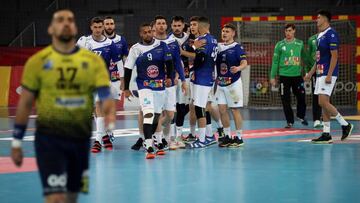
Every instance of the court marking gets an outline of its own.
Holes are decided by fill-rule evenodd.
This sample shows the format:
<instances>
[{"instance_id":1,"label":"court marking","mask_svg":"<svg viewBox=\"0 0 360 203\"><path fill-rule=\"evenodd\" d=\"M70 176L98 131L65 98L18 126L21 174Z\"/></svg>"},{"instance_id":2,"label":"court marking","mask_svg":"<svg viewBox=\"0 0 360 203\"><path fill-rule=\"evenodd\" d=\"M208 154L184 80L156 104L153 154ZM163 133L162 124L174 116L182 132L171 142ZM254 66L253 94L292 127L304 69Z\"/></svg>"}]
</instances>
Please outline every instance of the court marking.
<instances>
[{"instance_id":1,"label":"court marking","mask_svg":"<svg viewBox=\"0 0 360 203\"><path fill-rule=\"evenodd\" d=\"M20 167L16 167L12 161L10 157L0 157L0 166L1 164L0 170L0 174L18 173L21 172L33 172L38 170L36 162L36 159L33 157L25 157L23 160L22 166Z\"/></svg>"}]
</instances>

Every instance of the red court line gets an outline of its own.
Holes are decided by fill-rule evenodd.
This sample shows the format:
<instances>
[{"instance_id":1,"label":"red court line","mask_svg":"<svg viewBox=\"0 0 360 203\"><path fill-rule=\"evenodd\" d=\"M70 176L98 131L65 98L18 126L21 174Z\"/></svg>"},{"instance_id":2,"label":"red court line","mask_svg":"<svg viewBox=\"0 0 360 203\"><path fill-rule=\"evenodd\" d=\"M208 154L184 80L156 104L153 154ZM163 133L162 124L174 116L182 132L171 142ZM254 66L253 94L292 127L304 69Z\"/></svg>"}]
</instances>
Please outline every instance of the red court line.
<instances>
[{"instance_id":1,"label":"red court line","mask_svg":"<svg viewBox=\"0 0 360 203\"><path fill-rule=\"evenodd\" d=\"M23 159L23 163L21 167L19 168L14 165L10 157L0 157L0 174L6 174L24 172L33 172L38 170L37 168L36 159L33 157L27 157Z\"/></svg>"}]
</instances>

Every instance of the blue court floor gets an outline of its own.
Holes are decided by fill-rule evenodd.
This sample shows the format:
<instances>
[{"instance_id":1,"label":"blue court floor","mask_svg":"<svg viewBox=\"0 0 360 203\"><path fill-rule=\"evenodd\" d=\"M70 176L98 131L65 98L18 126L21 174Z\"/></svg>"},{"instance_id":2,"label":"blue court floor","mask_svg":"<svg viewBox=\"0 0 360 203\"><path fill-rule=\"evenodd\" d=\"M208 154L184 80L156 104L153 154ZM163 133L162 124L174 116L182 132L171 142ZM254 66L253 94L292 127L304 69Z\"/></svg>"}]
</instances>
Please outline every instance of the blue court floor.
<instances>
[{"instance_id":1,"label":"blue court floor","mask_svg":"<svg viewBox=\"0 0 360 203\"><path fill-rule=\"evenodd\" d=\"M253 110L243 109L245 135L244 136L245 146L238 149L222 149L214 145L205 149L197 150L184 150L170 151L163 157L158 157L153 160L145 160L145 155L143 151L133 151L129 148L137 139L137 123L135 115L118 116L115 146L113 152L105 151L99 154L92 154L90 158L90 194L80 196L79 202L85 203L142 202L148 203L169 202L231 202L278 203L282 202L321 203L360 203L360 121L351 121L355 126L352 136L345 142L339 141L340 127L335 121L331 121L334 144L328 145L313 145L308 141L320 134L312 128L312 121L307 128L297 122L294 129L288 130L281 129L285 125L282 110ZM37 171L29 172L12 172L0 173L0 203L35 203L42 202L42 191ZM0 128L0 158L9 157L9 150L11 133L9 126L12 126L13 118L2 118ZM24 141L25 157L34 157L33 141ZM357 110L347 109L341 112L346 115L357 115ZM33 131L29 129L27 140L32 140ZM9 166L0 160L0 168ZM34 119L31 119L29 128L33 128ZM215 124L213 126L215 132Z\"/></svg>"}]
</instances>

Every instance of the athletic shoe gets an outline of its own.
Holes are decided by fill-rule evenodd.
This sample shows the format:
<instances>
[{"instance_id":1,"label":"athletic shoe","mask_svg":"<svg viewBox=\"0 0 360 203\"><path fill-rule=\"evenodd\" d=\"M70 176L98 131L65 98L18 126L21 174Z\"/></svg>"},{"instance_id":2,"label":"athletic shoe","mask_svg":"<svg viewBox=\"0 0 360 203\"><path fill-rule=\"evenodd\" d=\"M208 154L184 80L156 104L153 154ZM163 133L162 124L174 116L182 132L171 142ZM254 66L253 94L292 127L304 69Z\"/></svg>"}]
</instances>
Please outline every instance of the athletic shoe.
<instances>
[{"instance_id":1,"label":"athletic shoe","mask_svg":"<svg viewBox=\"0 0 360 203\"><path fill-rule=\"evenodd\" d=\"M185 144L180 137L178 138L177 138L173 141L170 143L170 147L169 148L170 150L174 150L182 148L185 148L186 146Z\"/></svg>"},{"instance_id":2,"label":"athletic shoe","mask_svg":"<svg viewBox=\"0 0 360 203\"><path fill-rule=\"evenodd\" d=\"M232 148L236 148L240 147L244 145L243 139L239 139L236 135L231 141L231 144L227 147Z\"/></svg>"},{"instance_id":3,"label":"athletic shoe","mask_svg":"<svg viewBox=\"0 0 360 203\"><path fill-rule=\"evenodd\" d=\"M308 126L308 122L305 118L301 118L297 117L298 120L300 120L301 124L305 126Z\"/></svg>"},{"instance_id":4,"label":"athletic shoe","mask_svg":"<svg viewBox=\"0 0 360 203\"><path fill-rule=\"evenodd\" d=\"M344 140L349 136L351 135L352 131L354 126L350 123L349 122L347 126L342 126L342 132L343 130L341 139L342 141Z\"/></svg>"},{"instance_id":5,"label":"athletic shoe","mask_svg":"<svg viewBox=\"0 0 360 203\"><path fill-rule=\"evenodd\" d=\"M108 136L109 134L110 140L112 143L113 143L115 139L114 135L112 131L108 131L106 132Z\"/></svg>"},{"instance_id":6,"label":"athletic shoe","mask_svg":"<svg viewBox=\"0 0 360 203\"><path fill-rule=\"evenodd\" d=\"M287 124L284 128L288 129L291 128L292 128L293 124L291 123L287 123Z\"/></svg>"},{"instance_id":7,"label":"athletic shoe","mask_svg":"<svg viewBox=\"0 0 360 203\"><path fill-rule=\"evenodd\" d=\"M101 147L102 147L99 141L95 141L91 149L92 154L93 153L97 153L101 152Z\"/></svg>"},{"instance_id":8,"label":"athletic shoe","mask_svg":"<svg viewBox=\"0 0 360 203\"><path fill-rule=\"evenodd\" d=\"M164 138L162 138L163 150L167 151L168 149L169 151L169 146L167 140Z\"/></svg>"},{"instance_id":9,"label":"athletic shoe","mask_svg":"<svg viewBox=\"0 0 360 203\"><path fill-rule=\"evenodd\" d=\"M110 139L110 136L109 135L105 135L102 139L103 144L104 148L108 150L112 150L113 149L113 145Z\"/></svg>"},{"instance_id":10,"label":"athletic shoe","mask_svg":"<svg viewBox=\"0 0 360 203\"><path fill-rule=\"evenodd\" d=\"M206 141L202 142L198 139L197 138L194 142L189 144L189 147L193 149L204 148L208 146L209 146L209 141L205 139L205 140Z\"/></svg>"},{"instance_id":11,"label":"athletic shoe","mask_svg":"<svg viewBox=\"0 0 360 203\"><path fill-rule=\"evenodd\" d=\"M196 137L190 133L187 137L183 138L184 142L191 143L189 142L194 142L196 139Z\"/></svg>"},{"instance_id":12,"label":"athletic shoe","mask_svg":"<svg viewBox=\"0 0 360 203\"><path fill-rule=\"evenodd\" d=\"M156 155L165 155L166 154L164 150L164 144L163 143L159 143L157 147L159 149L156 151Z\"/></svg>"},{"instance_id":13,"label":"athletic shoe","mask_svg":"<svg viewBox=\"0 0 360 203\"><path fill-rule=\"evenodd\" d=\"M155 149L154 151L153 147L150 146L146 151L146 159L154 159L156 157L155 153Z\"/></svg>"},{"instance_id":14,"label":"athletic shoe","mask_svg":"<svg viewBox=\"0 0 360 203\"><path fill-rule=\"evenodd\" d=\"M205 139L205 141L206 139L209 144L207 145L212 145L217 143L217 141L215 135L211 136L212 137L208 136L206 136Z\"/></svg>"},{"instance_id":15,"label":"athletic shoe","mask_svg":"<svg viewBox=\"0 0 360 203\"><path fill-rule=\"evenodd\" d=\"M218 133L218 137L219 139L224 137L227 135L225 135L223 127L221 128L219 128L217 129Z\"/></svg>"},{"instance_id":16,"label":"athletic shoe","mask_svg":"<svg viewBox=\"0 0 360 203\"><path fill-rule=\"evenodd\" d=\"M314 126L312 127L317 128L322 128L323 126L320 120L315 120L314 122Z\"/></svg>"},{"instance_id":17,"label":"athletic shoe","mask_svg":"<svg viewBox=\"0 0 360 203\"><path fill-rule=\"evenodd\" d=\"M140 149L143 145L143 139L142 138L138 138L137 142L130 148L137 151L140 150Z\"/></svg>"},{"instance_id":18,"label":"athletic shoe","mask_svg":"<svg viewBox=\"0 0 360 203\"><path fill-rule=\"evenodd\" d=\"M232 139L228 136L225 136L222 140L222 142L219 141L219 145L217 146L222 147L227 147L232 143Z\"/></svg>"},{"instance_id":19,"label":"athletic shoe","mask_svg":"<svg viewBox=\"0 0 360 203\"><path fill-rule=\"evenodd\" d=\"M331 144L332 142L332 138L330 134L328 133L322 133L321 136L315 139L311 139L313 140L311 142L315 144Z\"/></svg>"}]
</instances>

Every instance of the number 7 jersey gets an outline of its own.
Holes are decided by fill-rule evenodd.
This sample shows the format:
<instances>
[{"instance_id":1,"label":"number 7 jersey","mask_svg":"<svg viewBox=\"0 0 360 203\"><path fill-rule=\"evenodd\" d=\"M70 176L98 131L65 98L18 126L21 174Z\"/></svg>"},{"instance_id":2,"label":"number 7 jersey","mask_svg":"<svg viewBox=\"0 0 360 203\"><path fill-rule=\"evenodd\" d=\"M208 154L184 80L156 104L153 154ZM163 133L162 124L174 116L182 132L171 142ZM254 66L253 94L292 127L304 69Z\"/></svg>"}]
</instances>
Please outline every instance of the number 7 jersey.
<instances>
[{"instance_id":1,"label":"number 7 jersey","mask_svg":"<svg viewBox=\"0 0 360 203\"><path fill-rule=\"evenodd\" d=\"M36 135L43 135L67 137L83 139L88 139L91 135L93 103L93 95L97 88L109 86L109 75L105 64L101 57L87 50L83 49L77 47L72 54L64 54L57 51L50 45L33 56L26 62L21 82L22 87L32 92L36 95L36 108L38 116L36 123L37 127Z\"/></svg>"}]
</instances>

